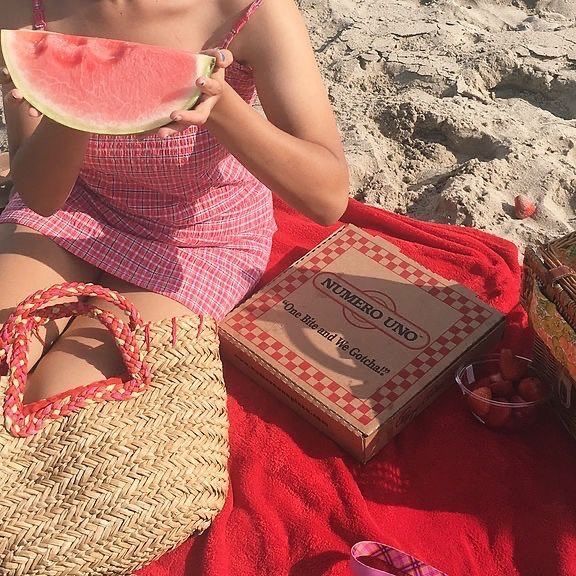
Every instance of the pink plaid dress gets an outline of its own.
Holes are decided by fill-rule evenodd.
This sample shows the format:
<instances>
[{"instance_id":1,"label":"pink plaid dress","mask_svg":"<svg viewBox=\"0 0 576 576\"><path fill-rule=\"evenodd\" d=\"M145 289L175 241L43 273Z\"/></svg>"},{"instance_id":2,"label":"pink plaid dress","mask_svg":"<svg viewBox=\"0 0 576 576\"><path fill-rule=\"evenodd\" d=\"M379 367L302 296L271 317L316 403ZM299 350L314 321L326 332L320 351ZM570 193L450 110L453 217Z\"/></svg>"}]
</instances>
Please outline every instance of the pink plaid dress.
<instances>
[{"instance_id":1,"label":"pink plaid dress","mask_svg":"<svg viewBox=\"0 0 576 576\"><path fill-rule=\"evenodd\" d=\"M0 217L0 223L18 223L38 231L68 251L104 271L147 290L170 297L198 313L205 313L219 320L252 289L266 267L276 226L273 217L271 192L253 176L203 127L194 126L181 133L165 139L154 136L138 139L133 136L114 136L92 135L79 178L63 208L52 216L42 217L26 207L16 191ZM254 80L249 68L235 62L226 71L227 82L251 105L256 95ZM221 45L226 48L262 1L255 0ZM41 0L34 0L35 28L45 28Z\"/></svg>"}]
</instances>

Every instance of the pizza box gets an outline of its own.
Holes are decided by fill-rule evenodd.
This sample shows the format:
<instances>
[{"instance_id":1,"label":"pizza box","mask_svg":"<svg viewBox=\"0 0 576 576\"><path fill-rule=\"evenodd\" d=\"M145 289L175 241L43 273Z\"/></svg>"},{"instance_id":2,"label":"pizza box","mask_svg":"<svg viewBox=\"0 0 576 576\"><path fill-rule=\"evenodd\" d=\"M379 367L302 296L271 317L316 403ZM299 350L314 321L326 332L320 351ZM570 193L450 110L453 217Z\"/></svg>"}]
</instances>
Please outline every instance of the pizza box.
<instances>
[{"instance_id":1,"label":"pizza box","mask_svg":"<svg viewBox=\"0 0 576 576\"><path fill-rule=\"evenodd\" d=\"M344 225L231 312L219 326L222 355L320 429L361 462L366 462L453 382L456 367L496 344L501 338L505 320L502 314L482 301L470 290L454 281L443 278L405 255L396 246L353 225Z\"/></svg>"}]
</instances>

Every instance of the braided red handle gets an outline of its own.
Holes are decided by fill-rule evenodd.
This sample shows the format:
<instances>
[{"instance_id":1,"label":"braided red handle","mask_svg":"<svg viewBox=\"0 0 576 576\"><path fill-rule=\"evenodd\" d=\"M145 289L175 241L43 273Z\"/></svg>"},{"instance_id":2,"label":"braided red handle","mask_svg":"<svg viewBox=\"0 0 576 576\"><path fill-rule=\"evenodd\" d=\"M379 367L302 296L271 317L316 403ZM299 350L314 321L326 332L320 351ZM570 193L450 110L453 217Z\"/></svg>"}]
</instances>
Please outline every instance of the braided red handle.
<instances>
[{"instance_id":1,"label":"braided red handle","mask_svg":"<svg viewBox=\"0 0 576 576\"><path fill-rule=\"evenodd\" d=\"M69 282L55 285L47 289L39 290L28 297L17 306L4 324L0 338L3 342L5 332L11 333L13 324L21 318L27 318L42 307L56 300L66 297L97 297L113 304L128 315L130 326L132 330L138 325L142 325L142 320L136 308L124 296L110 289L90 283Z\"/></svg>"},{"instance_id":2,"label":"braided red handle","mask_svg":"<svg viewBox=\"0 0 576 576\"><path fill-rule=\"evenodd\" d=\"M146 388L150 380L150 369L142 360L140 349L134 330L144 326L139 314L133 305L123 296L113 291L97 285L78 283L66 283L36 292L17 306L4 325L0 334L0 360L6 359L8 384L4 402L4 413L6 429L15 436L29 436L41 429L48 420L63 417L91 402L127 399ZM82 388L67 396L59 397L52 402L48 402L35 412L24 413L23 398L28 370L29 334L51 320L84 314L96 318L112 333L131 378L126 382L121 382L116 379L109 384L96 383ZM98 297L114 304L128 315L128 323L118 319L111 311L104 311L83 301L57 304L49 304L56 299L69 296L82 297Z\"/></svg>"}]
</instances>

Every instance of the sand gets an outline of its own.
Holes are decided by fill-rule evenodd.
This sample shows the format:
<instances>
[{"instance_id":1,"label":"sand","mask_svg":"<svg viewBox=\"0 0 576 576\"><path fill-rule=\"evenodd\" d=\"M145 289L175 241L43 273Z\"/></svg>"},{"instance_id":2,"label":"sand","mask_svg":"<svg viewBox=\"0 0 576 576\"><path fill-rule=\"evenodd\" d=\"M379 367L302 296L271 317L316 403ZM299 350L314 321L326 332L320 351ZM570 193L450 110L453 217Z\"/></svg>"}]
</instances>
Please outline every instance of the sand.
<instances>
[{"instance_id":1,"label":"sand","mask_svg":"<svg viewBox=\"0 0 576 576\"><path fill-rule=\"evenodd\" d=\"M572 231L576 222L576 2L572 0L299 0L340 126L351 171L351 197L418 219L480 228L516 242L521 254L526 245L544 242ZM514 197L523 193L537 203L535 216L521 220L514 217Z\"/></svg>"},{"instance_id":2,"label":"sand","mask_svg":"<svg viewBox=\"0 0 576 576\"><path fill-rule=\"evenodd\" d=\"M571 231L576 223L576 3L572 0L361 0L302 0L302 5L341 128L352 174L352 195L359 200L419 219L475 227L509 238L523 251L526 244L543 242ZM538 203L534 217L520 221L513 216L514 196L524 193Z\"/></svg>"}]
</instances>

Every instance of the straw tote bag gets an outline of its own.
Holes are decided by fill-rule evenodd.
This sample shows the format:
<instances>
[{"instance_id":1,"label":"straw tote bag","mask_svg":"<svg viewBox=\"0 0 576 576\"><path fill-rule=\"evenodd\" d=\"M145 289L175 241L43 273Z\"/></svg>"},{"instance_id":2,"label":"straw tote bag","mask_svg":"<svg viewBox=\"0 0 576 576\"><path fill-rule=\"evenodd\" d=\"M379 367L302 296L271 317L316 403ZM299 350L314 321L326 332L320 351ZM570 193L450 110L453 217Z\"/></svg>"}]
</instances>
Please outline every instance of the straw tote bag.
<instances>
[{"instance_id":1,"label":"straw tote bag","mask_svg":"<svg viewBox=\"0 0 576 576\"><path fill-rule=\"evenodd\" d=\"M194 315L144 325L136 309L121 295L96 285L68 283L37 292L19 305L4 325L0 337L0 354L6 374L0 378L0 395L3 405L0 428L0 576L129 575L208 526L223 506L227 489L228 425L225 390L219 353L216 322ZM24 407L22 402L27 373L28 340L36 328L51 319L81 315L96 317L114 336L129 375L126 381L117 378L90 385ZM126 316L100 310L84 301L83 297L98 297L115 304ZM59 303L63 296L80 297L77 303Z\"/></svg>"}]
</instances>

